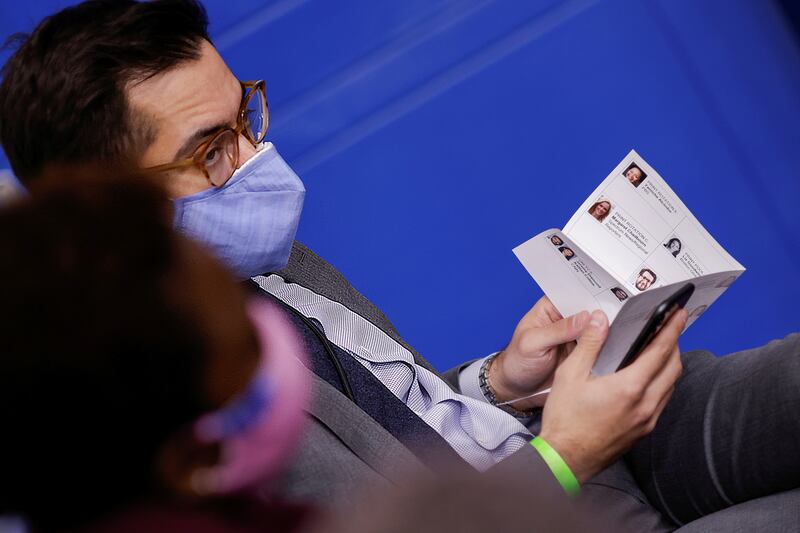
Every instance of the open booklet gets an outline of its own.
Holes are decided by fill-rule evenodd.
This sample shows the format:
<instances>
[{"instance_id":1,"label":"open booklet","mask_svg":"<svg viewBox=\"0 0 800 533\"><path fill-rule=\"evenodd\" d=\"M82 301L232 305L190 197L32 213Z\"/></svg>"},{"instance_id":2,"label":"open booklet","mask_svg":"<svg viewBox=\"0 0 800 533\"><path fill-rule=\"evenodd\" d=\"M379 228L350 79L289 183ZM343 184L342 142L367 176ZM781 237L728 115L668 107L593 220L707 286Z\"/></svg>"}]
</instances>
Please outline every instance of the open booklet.
<instances>
[{"instance_id":1,"label":"open booklet","mask_svg":"<svg viewBox=\"0 0 800 533\"><path fill-rule=\"evenodd\" d=\"M690 314L687 328L745 271L744 267L725 251L703 227L661 177L635 151L631 151L576 211L563 230L553 229L542 232L514 249L514 253L563 316L568 316L584 310L603 309L611 324L608 338L592 372L602 376L614 372L659 303L690 280L695 286L695 291L685 307Z\"/></svg>"}]
</instances>

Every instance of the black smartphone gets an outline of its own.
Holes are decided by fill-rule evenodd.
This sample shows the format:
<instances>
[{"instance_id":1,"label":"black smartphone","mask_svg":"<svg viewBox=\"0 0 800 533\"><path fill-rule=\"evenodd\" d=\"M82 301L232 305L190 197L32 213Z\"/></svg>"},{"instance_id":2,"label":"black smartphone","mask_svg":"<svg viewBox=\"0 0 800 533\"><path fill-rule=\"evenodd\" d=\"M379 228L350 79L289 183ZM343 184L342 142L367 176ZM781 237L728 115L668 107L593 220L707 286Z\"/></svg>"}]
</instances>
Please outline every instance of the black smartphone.
<instances>
[{"instance_id":1,"label":"black smartphone","mask_svg":"<svg viewBox=\"0 0 800 533\"><path fill-rule=\"evenodd\" d=\"M686 304L695 290L695 286L691 283L687 283L659 304L639 334L626 355L620 364L618 370L627 366L633 362L656 335L673 314L679 309L683 308Z\"/></svg>"}]
</instances>

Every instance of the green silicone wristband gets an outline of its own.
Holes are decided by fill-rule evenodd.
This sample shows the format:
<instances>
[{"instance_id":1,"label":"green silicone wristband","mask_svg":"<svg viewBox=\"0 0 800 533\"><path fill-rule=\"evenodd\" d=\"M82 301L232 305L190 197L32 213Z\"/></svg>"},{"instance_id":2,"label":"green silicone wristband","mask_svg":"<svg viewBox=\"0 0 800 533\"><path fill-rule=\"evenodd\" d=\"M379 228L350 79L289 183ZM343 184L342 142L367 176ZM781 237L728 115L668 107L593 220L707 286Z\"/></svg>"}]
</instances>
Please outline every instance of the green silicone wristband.
<instances>
[{"instance_id":1,"label":"green silicone wristband","mask_svg":"<svg viewBox=\"0 0 800 533\"><path fill-rule=\"evenodd\" d=\"M569 467L556 450L551 447L545 440L540 437L535 437L530 443L533 448L539 453L552 472L554 476L568 495L574 497L579 495L581 490L579 482Z\"/></svg>"}]
</instances>

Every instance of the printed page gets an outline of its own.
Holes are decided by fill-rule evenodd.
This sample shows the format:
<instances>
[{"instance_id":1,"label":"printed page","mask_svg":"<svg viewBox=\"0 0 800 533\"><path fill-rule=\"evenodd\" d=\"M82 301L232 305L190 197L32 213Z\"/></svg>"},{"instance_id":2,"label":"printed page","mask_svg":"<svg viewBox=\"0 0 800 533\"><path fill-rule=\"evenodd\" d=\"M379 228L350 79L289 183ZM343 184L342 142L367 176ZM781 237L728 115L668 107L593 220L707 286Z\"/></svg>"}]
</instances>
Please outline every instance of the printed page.
<instances>
[{"instance_id":1,"label":"printed page","mask_svg":"<svg viewBox=\"0 0 800 533\"><path fill-rule=\"evenodd\" d=\"M593 369L599 375L614 372L658 305L690 280L696 288L685 307L689 314L688 329L743 272L744 268L717 243L659 175L635 151L631 151L573 215L563 231L552 229L539 234L514 249L515 254L564 317L586 310L603 309L612 324L607 341Z\"/></svg>"},{"instance_id":2,"label":"printed page","mask_svg":"<svg viewBox=\"0 0 800 533\"><path fill-rule=\"evenodd\" d=\"M612 321L630 295L628 290L622 288L618 282L560 230L552 229L541 233L516 247L513 251L529 273L563 316L569 316L584 310L602 309Z\"/></svg>"},{"instance_id":3,"label":"printed page","mask_svg":"<svg viewBox=\"0 0 800 533\"><path fill-rule=\"evenodd\" d=\"M721 272L741 273L745 269L716 242L655 170L646 163L635 151L631 151L589 197L567 223L564 233L609 273L619 280L626 291L634 295L646 290Z\"/></svg>"}]
</instances>

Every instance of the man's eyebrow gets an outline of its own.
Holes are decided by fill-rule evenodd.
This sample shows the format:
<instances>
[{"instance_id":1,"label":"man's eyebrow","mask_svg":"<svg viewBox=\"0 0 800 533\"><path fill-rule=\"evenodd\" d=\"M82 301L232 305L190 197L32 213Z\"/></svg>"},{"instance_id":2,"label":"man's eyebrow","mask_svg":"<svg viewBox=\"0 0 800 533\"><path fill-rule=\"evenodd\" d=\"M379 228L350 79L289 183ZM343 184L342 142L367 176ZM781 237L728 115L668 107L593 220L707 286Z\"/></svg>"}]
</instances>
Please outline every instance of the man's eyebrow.
<instances>
[{"instance_id":1,"label":"man's eyebrow","mask_svg":"<svg viewBox=\"0 0 800 533\"><path fill-rule=\"evenodd\" d=\"M190 136L176 153L173 159L175 161L188 158L195 150L200 143L214 133L224 128L229 127L229 123L221 123L216 125L199 130Z\"/></svg>"}]
</instances>

